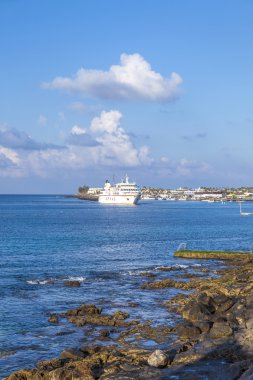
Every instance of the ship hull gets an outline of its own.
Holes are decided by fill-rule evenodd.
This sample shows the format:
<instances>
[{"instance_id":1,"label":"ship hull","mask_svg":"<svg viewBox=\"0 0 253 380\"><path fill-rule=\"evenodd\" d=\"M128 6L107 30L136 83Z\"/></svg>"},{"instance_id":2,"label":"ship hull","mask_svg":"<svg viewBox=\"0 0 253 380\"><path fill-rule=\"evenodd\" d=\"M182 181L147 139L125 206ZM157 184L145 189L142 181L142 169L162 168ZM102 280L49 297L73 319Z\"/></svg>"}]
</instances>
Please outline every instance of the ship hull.
<instances>
[{"instance_id":1,"label":"ship hull","mask_svg":"<svg viewBox=\"0 0 253 380\"><path fill-rule=\"evenodd\" d=\"M104 194L100 195L98 200L100 203L109 204L114 204L127 205L125 204L132 205L130 204L135 205L139 202L140 196L139 194L135 195L112 195L114 194L108 195L102 195Z\"/></svg>"}]
</instances>

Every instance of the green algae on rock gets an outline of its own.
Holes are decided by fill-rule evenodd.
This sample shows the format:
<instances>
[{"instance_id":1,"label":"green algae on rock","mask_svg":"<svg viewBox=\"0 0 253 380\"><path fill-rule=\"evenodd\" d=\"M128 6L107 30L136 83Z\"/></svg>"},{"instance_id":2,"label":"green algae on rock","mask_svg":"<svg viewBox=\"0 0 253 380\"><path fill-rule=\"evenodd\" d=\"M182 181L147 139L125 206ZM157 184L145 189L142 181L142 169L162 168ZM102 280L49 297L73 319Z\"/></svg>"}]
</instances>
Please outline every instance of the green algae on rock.
<instances>
[{"instance_id":1,"label":"green algae on rock","mask_svg":"<svg viewBox=\"0 0 253 380\"><path fill-rule=\"evenodd\" d=\"M244 260L253 259L253 253L251 252L245 252L213 251L208 251L188 250L179 250L174 253L174 256L177 257L192 259L207 259L228 260Z\"/></svg>"}]
</instances>

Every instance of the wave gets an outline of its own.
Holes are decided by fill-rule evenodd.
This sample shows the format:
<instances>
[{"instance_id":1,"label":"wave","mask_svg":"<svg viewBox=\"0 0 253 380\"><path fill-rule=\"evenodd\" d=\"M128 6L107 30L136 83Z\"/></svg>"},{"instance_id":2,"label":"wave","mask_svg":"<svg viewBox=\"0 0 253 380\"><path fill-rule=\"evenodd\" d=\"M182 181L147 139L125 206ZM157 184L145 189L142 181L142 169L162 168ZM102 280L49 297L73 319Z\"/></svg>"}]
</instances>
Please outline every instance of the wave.
<instances>
[{"instance_id":1,"label":"wave","mask_svg":"<svg viewBox=\"0 0 253 380\"><path fill-rule=\"evenodd\" d=\"M121 274L124 276L128 275L131 276L138 276L149 273L152 273L152 271L148 270L139 270L135 269L137 270L130 270Z\"/></svg>"},{"instance_id":2,"label":"wave","mask_svg":"<svg viewBox=\"0 0 253 380\"><path fill-rule=\"evenodd\" d=\"M42 280L37 279L33 280L27 280L26 283L29 284L34 285L38 285L53 284L54 282L55 281L51 279L49 280Z\"/></svg>"},{"instance_id":3,"label":"wave","mask_svg":"<svg viewBox=\"0 0 253 380\"><path fill-rule=\"evenodd\" d=\"M67 276L69 277L57 278L43 279L39 279L27 280L26 283L32 285L48 285L58 283L62 283L66 281L75 281L84 282L86 279L86 277L82 276Z\"/></svg>"},{"instance_id":4,"label":"wave","mask_svg":"<svg viewBox=\"0 0 253 380\"><path fill-rule=\"evenodd\" d=\"M190 265L178 264L171 266L160 266L155 268L155 271L168 270L168 271L172 270L171 271L175 270L186 269L190 267Z\"/></svg>"},{"instance_id":5,"label":"wave","mask_svg":"<svg viewBox=\"0 0 253 380\"><path fill-rule=\"evenodd\" d=\"M86 277L82 276L71 276L61 279L61 281L75 281L84 282L86 279Z\"/></svg>"}]
</instances>

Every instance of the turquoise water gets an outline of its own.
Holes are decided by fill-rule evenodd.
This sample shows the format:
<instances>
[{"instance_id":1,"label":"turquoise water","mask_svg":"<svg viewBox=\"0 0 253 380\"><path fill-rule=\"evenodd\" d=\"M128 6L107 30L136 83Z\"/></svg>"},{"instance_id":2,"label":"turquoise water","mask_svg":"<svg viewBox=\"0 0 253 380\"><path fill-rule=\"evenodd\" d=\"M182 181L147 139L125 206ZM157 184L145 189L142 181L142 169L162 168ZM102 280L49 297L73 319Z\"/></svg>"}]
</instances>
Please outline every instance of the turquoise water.
<instances>
[{"instance_id":1,"label":"turquoise water","mask_svg":"<svg viewBox=\"0 0 253 380\"><path fill-rule=\"evenodd\" d=\"M186 242L189 249L240 250L253 250L253 217L240 217L238 204L156 201L143 202L138 206L126 207L103 205L60 196L14 196L0 195L0 257L1 261L0 282L0 375L4 376L15 370L25 367L32 368L38 360L54 358L66 347L77 346L81 342L92 338L63 321L55 327L47 322L50 312L62 312L83 303L94 303L108 312L120 309L129 311L128 302L139 302L141 306L130 310L131 317L145 319L155 318L158 323L173 324L173 317L164 309L154 307L164 299L169 299L175 290L170 289L154 292L141 290L141 284L149 280L139 274L143 271L151 271L159 277L173 275L173 272L161 273L156 267L181 265L189 270L199 265L206 266L217 266L215 261L203 262L173 258L173 253L181 242ZM63 284L66 279L76 279L81 281L81 288L68 288ZM248 203L244 208L252 212L253 205Z\"/></svg>"}]
</instances>

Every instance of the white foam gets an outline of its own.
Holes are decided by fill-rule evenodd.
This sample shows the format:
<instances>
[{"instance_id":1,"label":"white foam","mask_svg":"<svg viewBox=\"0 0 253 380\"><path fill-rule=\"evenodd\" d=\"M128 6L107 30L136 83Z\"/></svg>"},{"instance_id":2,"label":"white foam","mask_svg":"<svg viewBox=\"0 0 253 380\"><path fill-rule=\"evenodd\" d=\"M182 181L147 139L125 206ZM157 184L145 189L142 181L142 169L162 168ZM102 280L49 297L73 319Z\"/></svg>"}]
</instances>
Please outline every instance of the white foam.
<instances>
[{"instance_id":1,"label":"white foam","mask_svg":"<svg viewBox=\"0 0 253 380\"><path fill-rule=\"evenodd\" d=\"M64 281L75 281L84 282L86 279L86 277L80 276L75 276L77 277L71 276L68 277L61 280Z\"/></svg>"},{"instance_id":2,"label":"white foam","mask_svg":"<svg viewBox=\"0 0 253 380\"><path fill-rule=\"evenodd\" d=\"M141 270L134 270L132 271L128 271L128 272L123 274L123 275L127 275L127 274L131 276L137 276L145 273L149 273L148 269L147 271Z\"/></svg>"},{"instance_id":3,"label":"white foam","mask_svg":"<svg viewBox=\"0 0 253 380\"><path fill-rule=\"evenodd\" d=\"M25 281L29 284L36 285L42 285L49 284L54 282L55 281L51 279L49 280L40 280L37 279L33 280L29 280Z\"/></svg>"},{"instance_id":4,"label":"white foam","mask_svg":"<svg viewBox=\"0 0 253 380\"><path fill-rule=\"evenodd\" d=\"M84 282L86 279L86 277L80 276L68 276L70 277L60 278L53 278L41 280L42 279L27 280L26 283L32 285L44 285L49 284L60 283L66 281L75 281Z\"/></svg>"},{"instance_id":5,"label":"white foam","mask_svg":"<svg viewBox=\"0 0 253 380\"><path fill-rule=\"evenodd\" d=\"M189 267L189 265L177 264L176 265L165 267L167 266L160 266L155 268L155 270L161 271L159 270L166 268L168 271L171 270L173 271L173 268L180 269L185 269Z\"/></svg>"}]
</instances>

